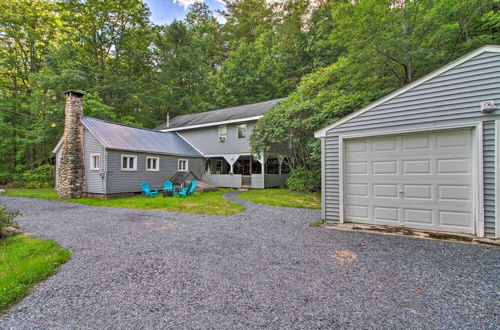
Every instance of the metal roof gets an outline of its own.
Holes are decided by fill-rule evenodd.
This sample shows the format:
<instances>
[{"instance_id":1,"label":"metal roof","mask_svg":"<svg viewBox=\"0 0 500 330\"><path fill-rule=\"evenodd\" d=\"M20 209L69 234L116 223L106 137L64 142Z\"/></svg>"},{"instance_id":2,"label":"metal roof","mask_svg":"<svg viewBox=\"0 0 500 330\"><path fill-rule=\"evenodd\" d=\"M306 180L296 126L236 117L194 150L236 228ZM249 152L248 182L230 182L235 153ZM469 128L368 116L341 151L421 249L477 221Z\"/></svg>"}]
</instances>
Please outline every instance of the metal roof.
<instances>
[{"instance_id":1,"label":"metal roof","mask_svg":"<svg viewBox=\"0 0 500 330\"><path fill-rule=\"evenodd\" d=\"M162 132L113 123L91 118L85 117L81 119L84 125L99 142L104 148L135 151L188 156L203 156L198 152L190 145L175 133L167 132Z\"/></svg>"},{"instance_id":2,"label":"metal roof","mask_svg":"<svg viewBox=\"0 0 500 330\"><path fill-rule=\"evenodd\" d=\"M236 121L240 119L244 120L250 118L259 117L263 115L268 111L279 103L283 98L256 103L233 107L186 115L178 116L170 120L167 126L167 122L157 127L158 130L174 130L186 127L196 126L197 127L214 125L229 121Z\"/></svg>"}]
</instances>

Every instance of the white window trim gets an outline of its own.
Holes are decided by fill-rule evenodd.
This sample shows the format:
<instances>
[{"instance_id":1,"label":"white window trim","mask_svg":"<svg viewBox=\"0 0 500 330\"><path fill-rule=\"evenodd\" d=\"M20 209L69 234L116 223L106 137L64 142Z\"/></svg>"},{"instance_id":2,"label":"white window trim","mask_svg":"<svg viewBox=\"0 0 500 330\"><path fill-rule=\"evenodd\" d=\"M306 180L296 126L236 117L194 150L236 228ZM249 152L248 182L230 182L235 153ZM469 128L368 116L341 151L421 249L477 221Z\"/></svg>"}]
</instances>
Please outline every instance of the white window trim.
<instances>
[{"instance_id":1,"label":"white window trim","mask_svg":"<svg viewBox=\"0 0 500 330\"><path fill-rule=\"evenodd\" d=\"M133 155L123 154L121 156L121 171L137 171L137 156ZM126 157L134 158L134 167L130 169L128 168L124 168L123 165L123 159Z\"/></svg>"},{"instance_id":2,"label":"white window trim","mask_svg":"<svg viewBox=\"0 0 500 330\"><path fill-rule=\"evenodd\" d=\"M151 156L147 156L146 159L146 171L159 171L160 165L160 159L159 157ZM154 169L148 169L148 160L150 159L156 159L156 168Z\"/></svg>"},{"instance_id":3,"label":"white window trim","mask_svg":"<svg viewBox=\"0 0 500 330\"><path fill-rule=\"evenodd\" d=\"M91 154L90 155L90 169L91 171L95 171L100 170L101 162L101 154L99 153L93 153ZM96 155L97 156L99 160L98 163L98 167L94 167L94 163L93 159Z\"/></svg>"},{"instance_id":4,"label":"white window trim","mask_svg":"<svg viewBox=\"0 0 500 330\"><path fill-rule=\"evenodd\" d=\"M220 143L220 138L223 137L226 139L227 139L227 125L219 125L217 129L218 131L218 140ZM220 129L221 127L225 127L225 134L223 135L221 135Z\"/></svg>"},{"instance_id":5,"label":"white window trim","mask_svg":"<svg viewBox=\"0 0 500 330\"><path fill-rule=\"evenodd\" d=\"M188 159L178 159L178 171L181 172L188 172L189 170L189 163ZM185 169L180 169L180 163L183 161L185 161L186 167L185 165Z\"/></svg>"},{"instance_id":6,"label":"white window trim","mask_svg":"<svg viewBox=\"0 0 500 330\"><path fill-rule=\"evenodd\" d=\"M246 122L244 123L238 123L236 126L236 132L237 138L241 140L246 139L247 139L248 135L248 127ZM241 125L245 125L245 137L239 137L239 126Z\"/></svg>"}]
</instances>

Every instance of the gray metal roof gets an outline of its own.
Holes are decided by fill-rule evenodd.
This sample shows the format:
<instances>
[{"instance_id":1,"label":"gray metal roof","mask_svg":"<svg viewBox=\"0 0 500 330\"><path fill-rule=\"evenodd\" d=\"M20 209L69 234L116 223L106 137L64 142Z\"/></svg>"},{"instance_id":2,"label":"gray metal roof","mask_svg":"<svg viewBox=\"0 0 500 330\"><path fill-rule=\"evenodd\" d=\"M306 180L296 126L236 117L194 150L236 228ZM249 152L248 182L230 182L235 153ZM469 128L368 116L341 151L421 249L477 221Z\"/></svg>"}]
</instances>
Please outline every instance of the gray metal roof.
<instances>
[{"instance_id":1,"label":"gray metal roof","mask_svg":"<svg viewBox=\"0 0 500 330\"><path fill-rule=\"evenodd\" d=\"M175 133L167 132L162 132L123 125L86 117L83 117L82 122L85 126L95 137L103 147L110 149L114 149L136 151L177 155L192 156L203 156Z\"/></svg>"},{"instance_id":2,"label":"gray metal roof","mask_svg":"<svg viewBox=\"0 0 500 330\"><path fill-rule=\"evenodd\" d=\"M217 123L227 121L249 118L263 115L268 111L279 103L283 98L256 103L233 107L186 115L178 116L170 120L168 127L166 122L155 129L172 129L198 125L208 125L211 123Z\"/></svg>"}]
</instances>

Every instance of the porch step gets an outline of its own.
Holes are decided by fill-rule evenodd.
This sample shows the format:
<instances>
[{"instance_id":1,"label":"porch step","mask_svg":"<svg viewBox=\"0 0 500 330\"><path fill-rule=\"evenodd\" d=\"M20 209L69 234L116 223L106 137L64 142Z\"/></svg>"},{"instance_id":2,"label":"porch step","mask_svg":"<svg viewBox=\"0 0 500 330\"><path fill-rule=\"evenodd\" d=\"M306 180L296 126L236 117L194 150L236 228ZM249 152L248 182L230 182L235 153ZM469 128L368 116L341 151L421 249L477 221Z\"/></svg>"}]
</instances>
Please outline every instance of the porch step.
<instances>
[{"instance_id":1,"label":"porch step","mask_svg":"<svg viewBox=\"0 0 500 330\"><path fill-rule=\"evenodd\" d=\"M217 189L217 188L204 182L200 181L199 180L196 187L195 190L196 191L206 192L211 191L216 191Z\"/></svg>"},{"instance_id":2,"label":"porch step","mask_svg":"<svg viewBox=\"0 0 500 330\"><path fill-rule=\"evenodd\" d=\"M252 177L250 176L242 176L242 187L251 187L251 185Z\"/></svg>"}]
</instances>

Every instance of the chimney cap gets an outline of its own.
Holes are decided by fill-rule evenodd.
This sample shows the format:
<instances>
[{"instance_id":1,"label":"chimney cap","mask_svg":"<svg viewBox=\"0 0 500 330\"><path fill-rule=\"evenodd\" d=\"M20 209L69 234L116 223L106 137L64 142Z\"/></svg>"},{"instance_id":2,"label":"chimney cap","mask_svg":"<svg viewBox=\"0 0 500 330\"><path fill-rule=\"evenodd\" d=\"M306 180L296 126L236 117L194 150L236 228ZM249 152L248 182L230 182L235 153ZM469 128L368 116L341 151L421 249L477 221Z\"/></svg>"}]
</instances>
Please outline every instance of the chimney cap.
<instances>
[{"instance_id":1,"label":"chimney cap","mask_svg":"<svg viewBox=\"0 0 500 330\"><path fill-rule=\"evenodd\" d=\"M78 97L82 97L86 94L82 92L80 92L73 90L70 89L70 90L65 91L64 94L72 94Z\"/></svg>"}]
</instances>

